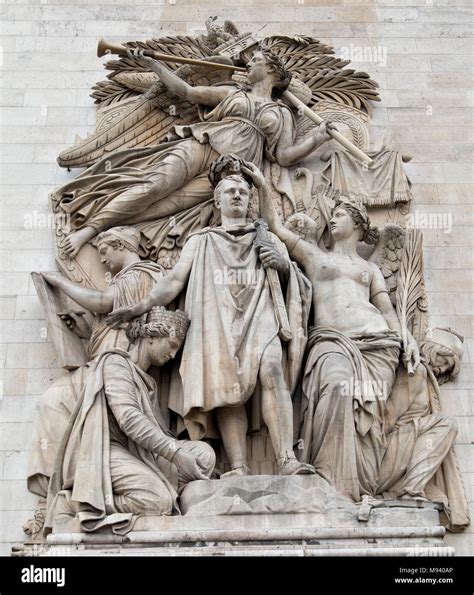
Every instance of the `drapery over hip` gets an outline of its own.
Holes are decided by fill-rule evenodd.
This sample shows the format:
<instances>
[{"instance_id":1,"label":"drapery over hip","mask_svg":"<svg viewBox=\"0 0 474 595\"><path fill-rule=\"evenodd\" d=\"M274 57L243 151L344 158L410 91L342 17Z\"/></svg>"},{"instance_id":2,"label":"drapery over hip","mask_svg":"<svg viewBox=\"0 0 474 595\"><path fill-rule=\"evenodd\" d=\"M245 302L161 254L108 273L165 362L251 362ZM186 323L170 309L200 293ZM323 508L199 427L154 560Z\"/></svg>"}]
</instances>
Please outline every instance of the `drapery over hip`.
<instances>
[{"instance_id":1,"label":"drapery over hip","mask_svg":"<svg viewBox=\"0 0 474 595\"><path fill-rule=\"evenodd\" d=\"M386 400L390 394L399 360L400 341L396 333L390 332L351 338L333 329L325 327L313 327L309 332L308 346L309 351L302 383L303 399L300 420L300 436L303 440L302 459L316 465L317 470L342 492L357 500L361 493L371 493L375 491L378 468L384 451L383 414Z\"/></svg>"},{"instance_id":2,"label":"drapery over hip","mask_svg":"<svg viewBox=\"0 0 474 595\"><path fill-rule=\"evenodd\" d=\"M335 353L343 355L350 361L353 373L353 378L349 380L348 390L352 390L355 426L359 434L365 435L370 428L378 411L388 397L395 377L395 372L399 359L400 340L396 332L390 332L364 336L350 337L328 327L312 327L308 334L308 354L303 381L303 393L307 398L309 408L311 401L317 403L318 394L311 390L315 383L319 384L323 379L319 378L319 371L318 367L321 363L321 358Z\"/></svg>"},{"instance_id":3,"label":"drapery over hip","mask_svg":"<svg viewBox=\"0 0 474 595\"><path fill-rule=\"evenodd\" d=\"M103 354L90 364L90 371L84 384L82 393L71 416L68 427L56 458L55 469L50 481L44 532L50 531L53 526L56 507L63 490L71 490L71 500L77 505L79 522L83 531L93 531L109 524L114 532L121 533L129 531L137 517L132 513L120 513L115 506L110 465L110 455L111 441L108 409L104 386L104 366L111 353L117 353L127 359L129 355L116 349ZM167 488L174 507L177 507L177 485L173 486L160 468L160 459L154 457L152 453L139 446L129 442L129 446L139 460L145 464ZM149 400L147 375L130 363L130 370L135 383L143 412L161 428L161 423L155 416L156 411Z\"/></svg>"}]
</instances>

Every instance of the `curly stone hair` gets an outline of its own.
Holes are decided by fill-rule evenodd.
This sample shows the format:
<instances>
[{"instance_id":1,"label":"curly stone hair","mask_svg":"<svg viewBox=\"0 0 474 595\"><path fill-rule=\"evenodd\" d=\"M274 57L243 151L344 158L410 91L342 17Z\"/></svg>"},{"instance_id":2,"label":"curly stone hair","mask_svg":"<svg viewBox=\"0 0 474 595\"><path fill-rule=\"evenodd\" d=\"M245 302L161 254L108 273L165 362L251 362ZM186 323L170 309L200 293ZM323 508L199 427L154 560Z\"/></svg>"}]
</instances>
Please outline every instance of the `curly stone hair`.
<instances>
[{"instance_id":1,"label":"curly stone hair","mask_svg":"<svg viewBox=\"0 0 474 595\"><path fill-rule=\"evenodd\" d=\"M379 231L375 228L370 226L370 221L365 206L360 202L353 201L346 197L340 196L336 201L334 208L341 207L347 211L351 217L354 223L359 225L362 230L362 234L361 241L373 246L378 242L379 236Z\"/></svg>"},{"instance_id":2,"label":"curly stone hair","mask_svg":"<svg viewBox=\"0 0 474 595\"><path fill-rule=\"evenodd\" d=\"M291 81L292 75L286 68L282 60L275 54L270 50L266 48L260 48L256 50L263 54L266 62L269 66L273 67L278 78L278 82L274 85L274 89L281 95L288 87Z\"/></svg>"},{"instance_id":3,"label":"curly stone hair","mask_svg":"<svg viewBox=\"0 0 474 595\"><path fill-rule=\"evenodd\" d=\"M170 311L161 305L153 308L148 314L146 318L142 317L136 318L130 321L126 330L126 334L129 340L134 344L139 338L146 337L156 337L160 338L169 337L175 337L184 341L190 322L190 320L186 313L180 310Z\"/></svg>"}]
</instances>

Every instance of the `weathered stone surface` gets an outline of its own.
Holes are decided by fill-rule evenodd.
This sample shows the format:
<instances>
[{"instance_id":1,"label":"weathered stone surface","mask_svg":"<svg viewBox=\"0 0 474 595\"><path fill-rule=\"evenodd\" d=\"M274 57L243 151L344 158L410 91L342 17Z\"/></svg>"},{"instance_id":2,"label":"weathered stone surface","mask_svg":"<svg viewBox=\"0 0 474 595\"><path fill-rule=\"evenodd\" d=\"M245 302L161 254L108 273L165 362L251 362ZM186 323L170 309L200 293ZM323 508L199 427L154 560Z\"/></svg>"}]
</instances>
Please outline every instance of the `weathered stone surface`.
<instances>
[{"instance_id":1,"label":"weathered stone surface","mask_svg":"<svg viewBox=\"0 0 474 595\"><path fill-rule=\"evenodd\" d=\"M267 475L245 477L230 477L223 480L197 481L187 485L180 497L181 509L184 515L188 517L223 515L317 513L328 513L333 509L355 510L355 506L338 494L325 480L318 476L308 475L292 476L288 477Z\"/></svg>"},{"instance_id":2,"label":"weathered stone surface","mask_svg":"<svg viewBox=\"0 0 474 595\"><path fill-rule=\"evenodd\" d=\"M47 213L47 195L54 185L72 179L73 173L61 172L53 176L50 169L32 167L30 178L24 174L29 165L40 164L54 166L55 156L73 141L76 133L94 132L92 126L67 126L59 124L73 116L83 121L83 112L71 112L71 105L89 109L88 123L96 116L87 87L102 76L94 55L98 35L113 36L115 42L168 34L193 34L204 29L200 15L208 9L214 15L215 2L202 2L197 15L196 4L152 6L149 19L143 21L143 8L104 0L98 3L84 2L89 6L44 6L40 7L8 6L7 20L2 28L5 72L1 76L6 89L1 100L7 108L25 108L24 119L18 111L9 112L10 119L3 122L4 138L9 144L10 177L4 179L6 213L1 225L7 225L6 248L16 247L16 254L5 260L7 271L0 282L6 298L4 342L12 344L12 349L2 350L7 371L5 387L8 393L1 405L5 422L30 422L32 407L24 405L26 399L34 400L53 378L46 369L52 365L50 349L39 350L34 366L38 372L24 375L23 370L33 356L31 345L48 339L43 336L44 321L39 321L32 300L36 294L28 280L28 267L42 259L38 269L49 268L53 257L31 253L45 248L53 255L53 243L40 245L25 236L25 216L39 206ZM436 250L426 264L426 277L434 323L472 334L469 316L467 253L469 239L470 194L457 191L456 182L470 181L469 148L458 144L470 141L468 127L457 123L472 100L468 90L471 85L465 67L470 58L469 26L460 1L444 9L422 6L390 6L384 1L365 7L335 7L334 3L313 7L313 22L309 22L308 6L284 5L272 16L271 33L314 35L336 45L338 55L340 46L387 45L387 73L375 77L381 86L382 105L374 121L391 122L371 127L371 138L385 132L385 142L411 143L416 151L413 167L413 180L426 182L436 189L436 195L421 196L414 187L414 206L422 205L427 213L445 213L452 205L453 229L449 234L433 234L425 244L462 247L462 258L455 270L449 268L453 261ZM467 366L442 397L443 407L450 416L469 415L466 399L472 387ZM26 489L21 481L26 472L26 456L21 452L0 452L0 464L6 459L5 473L18 479L8 487L9 509L15 501L26 502L19 494ZM226 17L236 18L243 29L253 30L256 20L268 21L268 11L245 1L245 6L237 4ZM468 443L467 421L460 422L458 455L462 472L472 471L473 445ZM9 518L0 551L8 552L7 542L21 539L21 520ZM446 543L456 545L458 556L473 552L471 534L450 535ZM434 107L432 118L419 123L412 115L392 108L425 108L427 104ZM413 56L406 55L414 52L423 55L422 66L428 69L428 55L433 70L421 73ZM309 555L304 546L285 550L278 546L273 550L292 555ZM378 64L367 63L366 68L372 75L380 69ZM230 546L215 549L223 555L234 555ZM24 362L20 361L22 344L29 346ZM464 296L457 301L447 299L450 291ZM31 251L24 257L18 256L23 248ZM16 309L10 302L20 296ZM46 116L40 112L42 105L48 108ZM18 246L13 246L16 231L18 235ZM41 228L45 235L51 234L51 229ZM469 483L470 474L466 473L464 483ZM418 161L428 164L417 169ZM122 555L127 549L119 545ZM60 49L62 56L53 58ZM37 115L30 110L39 107Z\"/></svg>"}]
</instances>

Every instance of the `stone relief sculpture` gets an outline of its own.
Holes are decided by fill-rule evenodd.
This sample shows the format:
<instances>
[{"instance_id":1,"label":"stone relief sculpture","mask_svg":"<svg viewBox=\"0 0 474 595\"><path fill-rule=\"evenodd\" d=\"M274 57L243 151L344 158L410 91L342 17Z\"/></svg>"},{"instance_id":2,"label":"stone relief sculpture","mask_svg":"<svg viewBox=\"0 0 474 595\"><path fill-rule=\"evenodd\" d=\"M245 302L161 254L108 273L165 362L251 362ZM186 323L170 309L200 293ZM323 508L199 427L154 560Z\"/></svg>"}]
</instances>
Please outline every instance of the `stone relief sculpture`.
<instances>
[{"instance_id":1,"label":"stone relief sculpture","mask_svg":"<svg viewBox=\"0 0 474 595\"><path fill-rule=\"evenodd\" d=\"M109 350L93 361L83 385L80 399L72 412L67 429L61 442L49 488L45 526L46 532L61 523L62 518L72 516L77 518L82 531L94 531L111 524L116 532L129 530L135 515L151 512L168 516L176 506L178 491L189 481L207 478L213 470L215 458L212 448L205 443L177 440L171 436L159 414L156 382L145 373L151 364L162 365L174 356L183 342L190 321L182 311L169 312L162 308L154 308L134 334L136 343L129 354L118 349Z\"/></svg>"},{"instance_id":2,"label":"stone relief sculpture","mask_svg":"<svg viewBox=\"0 0 474 595\"><path fill-rule=\"evenodd\" d=\"M98 162L73 182L58 190L57 199L58 207L71 215L75 230L67 238L64 245L67 253L74 256L83 244L105 229L124 222L137 222L176 214L210 198L209 184L206 179L210 164L220 156L231 152L261 167L264 155L284 168L297 163L329 138L324 122L316 132L297 142L290 108L273 100L273 90L285 90L290 82L290 77L279 58L266 49L255 52L247 64L248 91L223 84L216 87L201 85L192 87L155 60L144 57L142 50L132 54L144 61L170 93L193 103L212 108L204 117L204 121L182 126L173 126L166 137L167 143L150 148L120 151Z\"/></svg>"},{"instance_id":3,"label":"stone relief sculpture","mask_svg":"<svg viewBox=\"0 0 474 595\"><path fill-rule=\"evenodd\" d=\"M288 257L286 249L271 235L257 248L255 226L246 220L251 188L243 175L225 171L217 162L215 169L220 169L219 175L212 178L215 184L214 200L221 213L222 226L205 229L190 236L174 269L137 305L114 309L107 321L112 324L140 316L154 305L167 305L187 287L185 308L192 320L180 368L183 387L182 415L190 435L200 438L206 435L211 413L215 410L218 429L231 465L231 471L224 475L245 475L249 473L246 449L247 417L244 406L253 393L259 379L262 415L269 432L281 474L315 473L312 466L297 462L293 449L292 411L290 390L294 387L304 350L306 321L309 308L309 284ZM278 306L270 291L269 270L278 271L277 282L283 281L287 287L285 304L291 335L286 352L285 371L282 362L283 353L276 310ZM225 281L225 274L236 277L235 283Z\"/></svg>"},{"instance_id":4,"label":"stone relief sculpture","mask_svg":"<svg viewBox=\"0 0 474 595\"><path fill-rule=\"evenodd\" d=\"M349 62L333 57L333 49L308 36L274 36L259 40L228 22L222 27L209 18L205 37L178 36L124 44L122 49L101 42L100 49L120 52L120 59L108 62L109 78L92 89L98 106L96 133L59 155L60 166L88 168L52 194L52 207L57 216L58 273L43 273L36 281L51 324L64 345L71 330L82 339L64 360L67 373L40 397L28 474L28 489L42 498L34 517L23 528L35 540L62 534L128 533L159 525L159 517L181 518L181 531L192 516L224 516L231 536L232 515L321 515L301 522L357 528L380 510L440 511L447 529L458 532L470 524L466 501L453 447L457 431L455 421L440 410L440 386L456 377L462 355L462 338L450 329L431 329L429 324L421 232L402 224L413 194L402 164L410 158L375 142L371 150L367 125L378 85L365 74L344 68Z\"/></svg>"},{"instance_id":5,"label":"stone relief sculpture","mask_svg":"<svg viewBox=\"0 0 474 595\"><path fill-rule=\"evenodd\" d=\"M93 95L100 107L97 132L60 156L57 162L64 167L92 166L73 182L62 187L52 195L53 208L68 223L59 227L61 259L69 266L69 256L75 256L82 245L102 230L117 224L137 224L142 233L142 249L145 254L155 254L167 269L177 260L176 248L181 249L188 232L207 225L212 215L209 208L212 197L212 189L207 179L208 166L221 154L234 153L265 168L281 207L291 213L298 198L289 169L290 165L305 157L329 137L323 124L318 130L314 123L300 116L278 97L287 86L308 107L323 98L336 98L346 105L369 110L369 99L378 100L375 83L366 74L343 69L349 62L335 58L331 48L310 37L289 38L275 35L259 42L250 34L235 35L225 43L215 47L216 38L213 32L209 38L175 37L127 44L128 55L108 63L110 80L96 86ZM171 69L142 55L145 50L159 50L174 56L219 60L226 65L239 61L245 65L245 75L201 66L170 64ZM269 69L265 67L267 59L273 64ZM169 230L170 214L174 223ZM173 262L166 258L171 253Z\"/></svg>"},{"instance_id":6,"label":"stone relief sculpture","mask_svg":"<svg viewBox=\"0 0 474 595\"><path fill-rule=\"evenodd\" d=\"M313 463L317 471L342 493L358 501L363 494L374 494L381 460L383 455L383 408L392 388L398 363L401 338L400 323L389 297L385 280L377 266L361 258L355 250L359 241L374 242L375 230L371 229L365 208L360 204L341 199L335 204L330 223L333 246L329 252L322 251L315 243L308 242L283 226L272 204L265 180L253 165L253 175L260 192L262 214L268 219L270 227L287 246L290 254L304 269L312 284L315 325L309 331L309 352L304 373L302 388L304 402L302 406L303 425L302 436L304 443L303 457ZM411 335L405 347L407 362L413 361L414 368L419 364L419 351Z\"/></svg>"},{"instance_id":7,"label":"stone relief sculpture","mask_svg":"<svg viewBox=\"0 0 474 595\"><path fill-rule=\"evenodd\" d=\"M463 351L462 338L449 329L430 329L419 348L424 358L413 377L399 369L387 407L385 418L385 430L387 437L387 444L379 475L377 493L385 496L387 492L398 498L412 498L442 502L447 516L447 526L453 531L460 530L469 524L468 509L462 481L452 446L457 434L456 420L442 413L439 398L440 390L439 385L444 383L447 378L454 378L459 372L459 361Z\"/></svg>"},{"instance_id":8,"label":"stone relief sculpture","mask_svg":"<svg viewBox=\"0 0 474 595\"><path fill-rule=\"evenodd\" d=\"M90 329L83 315L78 315L73 312L63 312L55 314L68 326L81 336L88 338L87 360L92 360L111 349L127 350L130 340L123 329L113 329L105 324L105 315L116 306L133 303L148 294L156 281L163 273L163 269L159 264L140 260L138 250L140 234L133 228L127 227L109 229L98 238L96 244L100 259L108 269L111 277L109 287L104 291L86 288L56 273L42 274L43 278L51 285L69 296L78 304L96 314ZM53 384L40 398L37 419L35 425L27 481L29 490L44 499L47 495L49 482L52 474L59 447L67 428L70 417L78 400L89 369L89 364L81 365L82 361L76 361L76 368Z\"/></svg>"},{"instance_id":9,"label":"stone relief sculpture","mask_svg":"<svg viewBox=\"0 0 474 595\"><path fill-rule=\"evenodd\" d=\"M318 472L342 493L357 501L365 494L373 497L393 490L397 498L426 499L424 489L442 465L449 465L455 490L447 513L452 530L470 523L462 484L455 460L444 463L457 434L455 420L440 413L439 390L434 371L443 379L454 366L452 360L462 355L462 341L451 331L429 331L436 338L426 341L425 294L422 273L422 250L419 231L411 230L403 235L402 249L398 248L400 262L396 262L397 248L392 238L402 238L403 230L391 226L381 231L371 228L365 207L359 201L340 198L335 202L330 223L332 246L327 253L281 224L272 203L264 177L253 165L248 169L259 188L262 214L268 219L269 226L287 246L291 256L300 263L312 283L315 324L308 332L308 351L302 384L302 422L303 458L311 462ZM392 248L391 258L384 261L393 266L385 271L378 247L367 262L356 251L357 242L378 243ZM409 329L425 339L424 350L429 351L428 364L421 362L419 346ZM403 351L404 370L399 364L400 345ZM395 284L386 281L384 276L395 278ZM391 293L396 302L396 310L390 298ZM446 496L439 499L447 504Z\"/></svg>"}]
</instances>

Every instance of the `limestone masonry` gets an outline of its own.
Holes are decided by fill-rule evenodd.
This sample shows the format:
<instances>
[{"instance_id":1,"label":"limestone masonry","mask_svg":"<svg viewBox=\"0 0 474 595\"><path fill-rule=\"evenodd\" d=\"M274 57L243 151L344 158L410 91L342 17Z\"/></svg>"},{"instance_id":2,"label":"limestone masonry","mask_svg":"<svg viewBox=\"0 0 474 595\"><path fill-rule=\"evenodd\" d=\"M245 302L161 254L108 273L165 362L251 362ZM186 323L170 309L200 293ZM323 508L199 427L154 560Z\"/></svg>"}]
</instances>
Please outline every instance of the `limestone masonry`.
<instances>
[{"instance_id":1,"label":"limestone masonry","mask_svg":"<svg viewBox=\"0 0 474 595\"><path fill-rule=\"evenodd\" d=\"M144 0L22 0L2 3L1 186L1 352L3 376L0 406L0 554L86 554L99 533L104 555L113 547L153 555L170 555L177 543L183 555L302 553L306 555L473 555L474 445L473 419L472 240L473 125L472 8L467 0L293 0L236 0L227 7L218 1Z\"/></svg>"}]
</instances>

